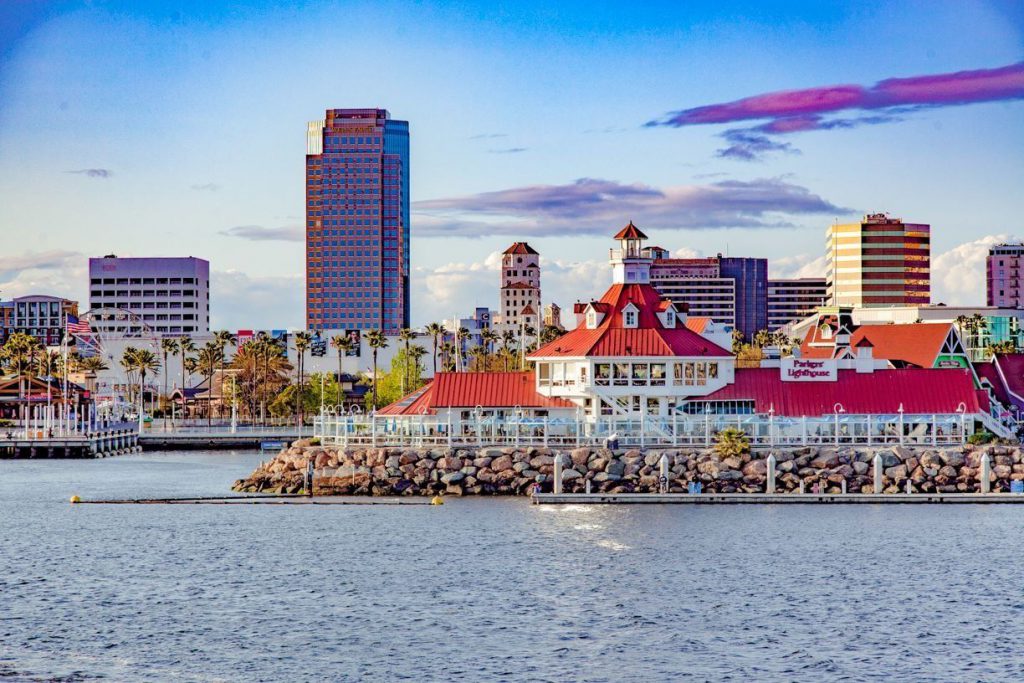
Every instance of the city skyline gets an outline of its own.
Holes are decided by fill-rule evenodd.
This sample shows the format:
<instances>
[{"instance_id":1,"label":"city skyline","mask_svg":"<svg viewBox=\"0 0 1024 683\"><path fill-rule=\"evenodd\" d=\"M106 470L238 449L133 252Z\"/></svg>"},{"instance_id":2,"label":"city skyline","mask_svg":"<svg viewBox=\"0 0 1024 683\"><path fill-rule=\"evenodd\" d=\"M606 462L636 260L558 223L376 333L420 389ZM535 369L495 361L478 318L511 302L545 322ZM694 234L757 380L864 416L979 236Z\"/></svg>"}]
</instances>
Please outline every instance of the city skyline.
<instances>
[{"instance_id":1,"label":"city skyline","mask_svg":"<svg viewBox=\"0 0 1024 683\"><path fill-rule=\"evenodd\" d=\"M112 252L127 256L199 256L211 261L212 327L301 327L303 319L303 140L306 122L333 107L380 107L409 122L412 132L412 324L417 325L499 303L495 284L501 251L513 240L529 240L544 256L545 299L563 306L608 283L602 235L632 220L676 256L767 256L772 278L823 274L826 226L879 211L932 225L933 302L983 304L987 247L1021 234L1013 190L1024 173L1020 119L1024 84L1022 12L1010 3L981 3L964 19L953 3L922 10L906 5L771 10L738 4L729 23L709 5L651 7L649 18L612 8L574 14L572 5L543 13L529 3L495 18L470 7L310 3L295 11L246 5L230 13L216 7L156 3L143 11L117 2L56 2L5 9L0 119L0 225L7 235L29 230L33 238L0 256L0 297L51 293L87 301L87 258ZM389 46L376 72L306 73L306 63L354 60L376 40ZM344 26L354 38L344 45L319 39ZM888 41L886 52L847 49L857 42ZM48 192L59 192L66 202L44 202ZM893 41L913 27L914 41ZM416 27L406 40L390 37ZM652 38L649 22L663 30Z\"/></svg>"}]
</instances>

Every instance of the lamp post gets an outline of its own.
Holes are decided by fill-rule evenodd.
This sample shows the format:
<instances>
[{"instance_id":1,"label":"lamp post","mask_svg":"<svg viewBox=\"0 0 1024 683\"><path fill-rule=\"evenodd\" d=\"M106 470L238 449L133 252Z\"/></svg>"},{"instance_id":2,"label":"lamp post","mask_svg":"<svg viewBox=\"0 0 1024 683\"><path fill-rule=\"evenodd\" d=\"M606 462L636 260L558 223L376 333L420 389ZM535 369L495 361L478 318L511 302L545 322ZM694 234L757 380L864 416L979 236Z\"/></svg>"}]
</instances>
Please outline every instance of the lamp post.
<instances>
[{"instance_id":1,"label":"lamp post","mask_svg":"<svg viewBox=\"0 0 1024 683\"><path fill-rule=\"evenodd\" d=\"M957 407L956 411L960 416L961 435L960 436L962 442L966 442L965 421L966 410L967 408L965 402L960 402Z\"/></svg>"},{"instance_id":2,"label":"lamp post","mask_svg":"<svg viewBox=\"0 0 1024 683\"><path fill-rule=\"evenodd\" d=\"M237 403L236 380L235 375L231 374L232 384L232 400L231 425L230 432L233 434L237 433Z\"/></svg>"},{"instance_id":3,"label":"lamp post","mask_svg":"<svg viewBox=\"0 0 1024 683\"><path fill-rule=\"evenodd\" d=\"M768 413L769 423L769 445L773 448L775 444L774 441L774 405L773 402L770 406Z\"/></svg>"},{"instance_id":4,"label":"lamp post","mask_svg":"<svg viewBox=\"0 0 1024 683\"><path fill-rule=\"evenodd\" d=\"M902 402L898 406L899 420L899 443L901 446L904 445L905 432L904 406Z\"/></svg>"},{"instance_id":5,"label":"lamp post","mask_svg":"<svg viewBox=\"0 0 1024 683\"><path fill-rule=\"evenodd\" d=\"M841 413L845 413L846 411L842 404L838 402L836 402L833 407L834 411L835 421L835 443L838 448L839 445L839 417Z\"/></svg>"}]
</instances>

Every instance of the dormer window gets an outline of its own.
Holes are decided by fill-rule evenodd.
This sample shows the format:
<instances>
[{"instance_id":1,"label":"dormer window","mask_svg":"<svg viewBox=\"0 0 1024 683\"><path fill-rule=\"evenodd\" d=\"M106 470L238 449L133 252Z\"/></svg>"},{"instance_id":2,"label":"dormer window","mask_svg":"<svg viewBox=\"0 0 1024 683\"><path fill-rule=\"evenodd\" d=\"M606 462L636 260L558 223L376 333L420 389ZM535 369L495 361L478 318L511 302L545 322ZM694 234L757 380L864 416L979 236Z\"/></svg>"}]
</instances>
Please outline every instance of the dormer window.
<instances>
[{"instance_id":1,"label":"dormer window","mask_svg":"<svg viewBox=\"0 0 1024 683\"><path fill-rule=\"evenodd\" d=\"M823 325L821 329L821 335L822 339L829 340L833 339L833 331L831 327L827 325Z\"/></svg>"},{"instance_id":2,"label":"dormer window","mask_svg":"<svg viewBox=\"0 0 1024 683\"><path fill-rule=\"evenodd\" d=\"M597 313L592 309L586 314L586 325L588 329L595 329L597 326Z\"/></svg>"},{"instance_id":3,"label":"dormer window","mask_svg":"<svg viewBox=\"0 0 1024 683\"><path fill-rule=\"evenodd\" d=\"M638 325L638 309L631 303L623 309L623 326L626 328L636 328Z\"/></svg>"},{"instance_id":4,"label":"dormer window","mask_svg":"<svg viewBox=\"0 0 1024 683\"><path fill-rule=\"evenodd\" d=\"M676 325L676 320L675 313L673 309L670 308L665 311L664 316L664 323L666 328L674 328Z\"/></svg>"}]
</instances>

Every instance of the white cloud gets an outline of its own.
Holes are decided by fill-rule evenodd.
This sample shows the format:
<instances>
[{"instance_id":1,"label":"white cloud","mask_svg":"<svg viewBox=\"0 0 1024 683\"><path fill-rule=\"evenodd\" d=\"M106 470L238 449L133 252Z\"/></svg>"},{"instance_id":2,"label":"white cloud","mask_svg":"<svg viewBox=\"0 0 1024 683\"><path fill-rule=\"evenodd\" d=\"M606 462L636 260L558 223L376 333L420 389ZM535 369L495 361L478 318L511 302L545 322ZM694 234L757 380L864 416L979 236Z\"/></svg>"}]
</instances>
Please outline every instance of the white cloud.
<instances>
[{"instance_id":1,"label":"white cloud","mask_svg":"<svg viewBox=\"0 0 1024 683\"><path fill-rule=\"evenodd\" d=\"M452 262L432 269L415 268L412 281L413 313L413 325L420 325L454 316L471 314L476 305L498 310L499 300L501 252L495 251L487 255L482 261L469 263ZM607 262L593 261L569 261L541 257L541 283L543 304L554 302L563 308L563 323L573 326L572 303L578 300L588 300L601 295L611 283L611 269Z\"/></svg>"},{"instance_id":2,"label":"white cloud","mask_svg":"<svg viewBox=\"0 0 1024 683\"><path fill-rule=\"evenodd\" d=\"M687 247L682 247L673 251L671 254L673 258L683 259L701 258L701 252L697 250Z\"/></svg>"},{"instance_id":3,"label":"white cloud","mask_svg":"<svg viewBox=\"0 0 1024 683\"><path fill-rule=\"evenodd\" d=\"M34 294L45 294L64 297L85 302L87 291L87 258L79 252L59 250L50 250L42 252L26 252L21 254L0 256L0 298L7 299Z\"/></svg>"},{"instance_id":4,"label":"white cloud","mask_svg":"<svg viewBox=\"0 0 1024 683\"><path fill-rule=\"evenodd\" d=\"M950 305L984 305L986 301L986 260L989 248L996 244L1011 242L1020 242L1019 238L1004 234L996 234L983 237L973 241L961 244L932 258L931 271L932 302Z\"/></svg>"},{"instance_id":5,"label":"white cloud","mask_svg":"<svg viewBox=\"0 0 1024 683\"><path fill-rule=\"evenodd\" d=\"M780 279L819 277L825 277L827 269L828 258L824 255L804 254L769 259L769 277Z\"/></svg>"},{"instance_id":6,"label":"white cloud","mask_svg":"<svg viewBox=\"0 0 1024 683\"><path fill-rule=\"evenodd\" d=\"M212 271L211 276L211 329L282 329L303 327L305 322L304 275L274 276L252 275L239 271Z\"/></svg>"}]
</instances>

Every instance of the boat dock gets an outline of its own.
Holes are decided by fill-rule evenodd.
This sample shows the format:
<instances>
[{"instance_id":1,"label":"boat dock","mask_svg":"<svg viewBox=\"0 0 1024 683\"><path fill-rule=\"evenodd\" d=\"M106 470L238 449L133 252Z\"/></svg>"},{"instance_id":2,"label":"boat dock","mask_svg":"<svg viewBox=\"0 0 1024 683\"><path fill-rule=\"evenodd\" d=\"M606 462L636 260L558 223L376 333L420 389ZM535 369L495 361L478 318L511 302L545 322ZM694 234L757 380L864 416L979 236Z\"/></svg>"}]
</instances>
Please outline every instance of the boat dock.
<instances>
[{"instance_id":1,"label":"boat dock","mask_svg":"<svg viewBox=\"0 0 1024 683\"><path fill-rule=\"evenodd\" d=\"M865 494L861 493L835 494L802 493L798 494L735 493L731 494L707 493L695 494L677 493L540 493L532 495L532 504L544 505L640 504L674 504L695 505L752 504L762 505L795 504L833 504L837 505L850 504L1024 504L1024 494L1014 493L921 493Z\"/></svg>"},{"instance_id":2,"label":"boat dock","mask_svg":"<svg viewBox=\"0 0 1024 683\"><path fill-rule=\"evenodd\" d=\"M0 433L0 459L97 458L137 452L139 448L139 436L137 428L123 428L99 430L87 433L75 432L54 436L50 436L40 431L26 431L21 429L16 433L6 434Z\"/></svg>"},{"instance_id":3,"label":"boat dock","mask_svg":"<svg viewBox=\"0 0 1024 683\"><path fill-rule=\"evenodd\" d=\"M300 437L297 429L247 430L240 429L236 432L222 429L211 430L149 431L144 430L138 439L144 450L191 450L244 449L279 450L286 447Z\"/></svg>"},{"instance_id":4,"label":"boat dock","mask_svg":"<svg viewBox=\"0 0 1024 683\"><path fill-rule=\"evenodd\" d=\"M311 497L303 494L263 494L258 496L193 497L181 498L110 499L106 500L81 500L74 497L71 502L75 504L114 505L284 505L397 505L408 506L429 505L433 504L430 498L416 497L384 497L378 498L364 497L322 496Z\"/></svg>"}]
</instances>

